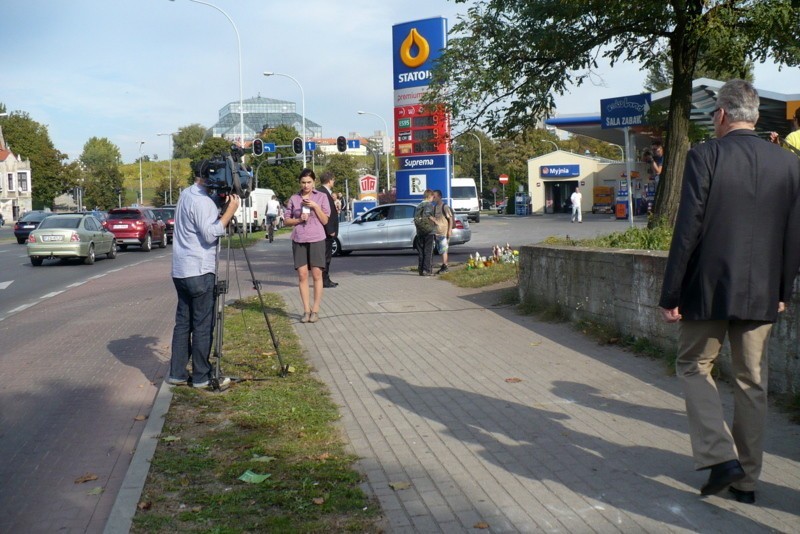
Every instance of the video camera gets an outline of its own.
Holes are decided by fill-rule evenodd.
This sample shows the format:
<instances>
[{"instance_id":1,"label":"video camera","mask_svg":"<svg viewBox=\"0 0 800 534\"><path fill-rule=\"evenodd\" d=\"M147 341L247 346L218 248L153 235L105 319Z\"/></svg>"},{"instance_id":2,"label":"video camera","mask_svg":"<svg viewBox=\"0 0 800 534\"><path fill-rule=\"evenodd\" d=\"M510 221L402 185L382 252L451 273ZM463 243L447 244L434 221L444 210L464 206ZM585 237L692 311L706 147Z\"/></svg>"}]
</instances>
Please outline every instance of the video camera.
<instances>
[{"instance_id":1,"label":"video camera","mask_svg":"<svg viewBox=\"0 0 800 534\"><path fill-rule=\"evenodd\" d=\"M203 179L211 197L219 208L223 206L228 195L236 194L243 200L248 198L252 188L252 175L239 163L245 151L236 145L232 145L230 155L226 156L221 155L202 162L200 166Z\"/></svg>"}]
</instances>

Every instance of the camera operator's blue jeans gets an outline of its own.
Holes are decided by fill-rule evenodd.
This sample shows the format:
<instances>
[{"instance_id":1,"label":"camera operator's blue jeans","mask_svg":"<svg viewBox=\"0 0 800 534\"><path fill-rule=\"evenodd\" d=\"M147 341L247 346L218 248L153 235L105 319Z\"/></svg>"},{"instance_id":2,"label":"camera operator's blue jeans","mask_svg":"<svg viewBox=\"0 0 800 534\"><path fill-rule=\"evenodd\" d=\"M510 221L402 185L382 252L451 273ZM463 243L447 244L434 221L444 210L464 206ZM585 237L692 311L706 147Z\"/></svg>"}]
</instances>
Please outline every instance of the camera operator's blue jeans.
<instances>
[{"instance_id":1,"label":"camera operator's blue jeans","mask_svg":"<svg viewBox=\"0 0 800 534\"><path fill-rule=\"evenodd\" d=\"M208 381L211 377L211 365L209 359L211 349L215 317L214 302L215 274L210 273L199 276L184 278L173 278L178 298L173 334L170 370L170 378L177 380L188 380L186 365L191 358L192 366L192 383L196 384Z\"/></svg>"}]
</instances>

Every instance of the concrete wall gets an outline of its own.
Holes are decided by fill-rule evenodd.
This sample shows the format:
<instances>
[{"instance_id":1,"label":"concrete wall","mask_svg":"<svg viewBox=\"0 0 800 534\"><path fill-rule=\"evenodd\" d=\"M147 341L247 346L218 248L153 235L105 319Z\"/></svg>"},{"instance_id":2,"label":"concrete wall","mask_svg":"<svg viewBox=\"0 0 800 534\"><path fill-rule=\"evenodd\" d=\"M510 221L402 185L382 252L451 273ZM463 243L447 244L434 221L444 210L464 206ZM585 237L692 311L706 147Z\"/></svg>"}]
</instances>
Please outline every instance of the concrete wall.
<instances>
[{"instance_id":1,"label":"concrete wall","mask_svg":"<svg viewBox=\"0 0 800 534\"><path fill-rule=\"evenodd\" d=\"M665 323L660 318L658 303L667 253L654 251L640 251L533 245L520 248L519 289L521 299L545 305L556 305L572 320L586 320L614 327L620 334L644 338L667 351L674 351L677 346L678 326ZM800 286L795 279L795 288L787 309L773 329L769 349L769 390L776 393L800 393L800 356L798 352L798 327L800 319L797 312L800 307ZM729 374L729 355L726 347L720 361L723 374Z\"/></svg>"}]
</instances>

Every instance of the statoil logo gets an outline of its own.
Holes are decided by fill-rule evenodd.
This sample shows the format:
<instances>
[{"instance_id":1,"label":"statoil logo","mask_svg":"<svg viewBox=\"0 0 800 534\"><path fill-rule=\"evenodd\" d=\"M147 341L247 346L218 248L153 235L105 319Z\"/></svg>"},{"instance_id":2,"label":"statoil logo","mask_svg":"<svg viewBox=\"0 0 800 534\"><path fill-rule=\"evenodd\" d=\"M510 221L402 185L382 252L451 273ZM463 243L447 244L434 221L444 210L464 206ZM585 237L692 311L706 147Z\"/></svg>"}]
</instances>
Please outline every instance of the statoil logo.
<instances>
[{"instance_id":1,"label":"statoil logo","mask_svg":"<svg viewBox=\"0 0 800 534\"><path fill-rule=\"evenodd\" d=\"M418 68L426 62L430 54L430 46L427 40L420 34L416 28L412 28L400 47L399 51L401 60L408 68ZM415 45L417 49L417 54L412 56L412 50Z\"/></svg>"}]
</instances>

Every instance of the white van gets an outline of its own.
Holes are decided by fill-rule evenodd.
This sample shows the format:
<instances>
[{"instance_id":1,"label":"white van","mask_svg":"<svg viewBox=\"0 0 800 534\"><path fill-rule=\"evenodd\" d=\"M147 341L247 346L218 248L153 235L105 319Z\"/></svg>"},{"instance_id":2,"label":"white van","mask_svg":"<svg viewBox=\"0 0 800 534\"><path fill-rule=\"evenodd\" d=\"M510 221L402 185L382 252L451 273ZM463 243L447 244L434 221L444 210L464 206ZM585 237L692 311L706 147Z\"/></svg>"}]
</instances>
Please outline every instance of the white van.
<instances>
[{"instance_id":1,"label":"white van","mask_svg":"<svg viewBox=\"0 0 800 534\"><path fill-rule=\"evenodd\" d=\"M458 214L462 214L466 215L468 219L477 223L480 221L480 207L476 183L473 178L452 178L451 184L452 209Z\"/></svg>"},{"instance_id":2,"label":"white van","mask_svg":"<svg viewBox=\"0 0 800 534\"><path fill-rule=\"evenodd\" d=\"M275 193L272 189L256 188L251 191L247 199L241 202L236 214L237 230L241 229L245 223L251 231L264 230L267 207L267 203Z\"/></svg>"}]
</instances>

